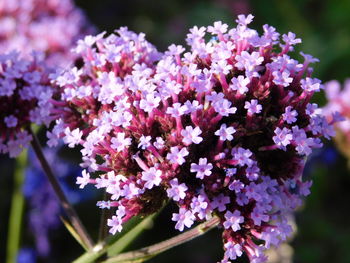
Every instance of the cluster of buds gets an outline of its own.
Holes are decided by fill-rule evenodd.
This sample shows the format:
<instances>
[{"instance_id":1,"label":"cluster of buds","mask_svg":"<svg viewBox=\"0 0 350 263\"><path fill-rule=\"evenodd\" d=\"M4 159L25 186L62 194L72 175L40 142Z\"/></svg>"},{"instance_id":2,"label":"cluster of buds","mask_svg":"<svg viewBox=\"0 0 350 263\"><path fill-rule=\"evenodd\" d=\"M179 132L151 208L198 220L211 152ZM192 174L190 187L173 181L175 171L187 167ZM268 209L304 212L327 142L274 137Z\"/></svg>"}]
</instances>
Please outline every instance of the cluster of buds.
<instances>
[{"instance_id":1,"label":"cluster of buds","mask_svg":"<svg viewBox=\"0 0 350 263\"><path fill-rule=\"evenodd\" d=\"M325 83L325 91L328 103L323 109L323 114L327 116L327 118L332 119L332 112L338 112L345 118L340 122L335 125L337 133L335 137L335 141L337 146L344 155L350 160L350 102L350 80L348 79L344 82L344 87L345 88L341 89L341 84L337 81L333 80Z\"/></svg>"},{"instance_id":2,"label":"cluster of buds","mask_svg":"<svg viewBox=\"0 0 350 263\"><path fill-rule=\"evenodd\" d=\"M1 29L0 36L0 49L4 51L11 51L16 49L25 55L30 55L33 50L43 52L50 63L63 66L71 62L74 58L69 50L77 40L87 33L92 33L82 12L74 6L73 1L69 0L2 0L0 3L0 25Z\"/></svg>"},{"instance_id":3,"label":"cluster of buds","mask_svg":"<svg viewBox=\"0 0 350 263\"><path fill-rule=\"evenodd\" d=\"M51 120L50 113L52 104L48 101L53 95L53 90L49 78L49 71L43 62L41 55L37 54L33 54L31 60L22 59L17 52L12 52L6 54L0 55L0 153L9 153L10 157L15 157L19 155L23 149L27 147L32 138L27 129L31 123L35 123L39 125L43 124L48 125Z\"/></svg>"},{"instance_id":4,"label":"cluster of buds","mask_svg":"<svg viewBox=\"0 0 350 263\"><path fill-rule=\"evenodd\" d=\"M176 222L175 228L181 231L195 223L218 217L222 226L225 254L222 262L230 262L245 253L253 263L266 261L263 251L273 245L277 245L292 233L287 221L287 215L300 205L303 197L309 194L310 181L303 182L302 175L305 158L316 148L322 146L321 137L329 138L335 134L331 124L337 120L337 116L328 121L320 115L317 105L310 102L311 96L322 88L320 81L311 77L312 70L309 65L317 60L303 53L304 60L302 64L288 55L301 40L291 33L280 36L273 27L265 25L261 36L248 26L254 17L239 15L237 21L237 27L229 30L226 24L215 22L213 26L192 28L186 40L192 50L185 53L185 47L173 45L163 54L159 54L154 47L145 41L143 34L137 35L123 28L117 31L119 35L87 37L74 49L83 57L83 66L65 71L57 77L55 83L61 88L61 97L53 100L55 106L51 116L57 120L52 132L48 133L49 145L55 145L60 137L70 147L81 146L83 173L76 181L82 189L88 184L105 189L111 200L97 202L101 208L115 209L115 215L107 221L112 234L122 230L122 225L134 216L150 214L160 209L170 199L178 205L179 211L173 214L172 220ZM211 39L207 42L209 32Z\"/></svg>"}]
</instances>

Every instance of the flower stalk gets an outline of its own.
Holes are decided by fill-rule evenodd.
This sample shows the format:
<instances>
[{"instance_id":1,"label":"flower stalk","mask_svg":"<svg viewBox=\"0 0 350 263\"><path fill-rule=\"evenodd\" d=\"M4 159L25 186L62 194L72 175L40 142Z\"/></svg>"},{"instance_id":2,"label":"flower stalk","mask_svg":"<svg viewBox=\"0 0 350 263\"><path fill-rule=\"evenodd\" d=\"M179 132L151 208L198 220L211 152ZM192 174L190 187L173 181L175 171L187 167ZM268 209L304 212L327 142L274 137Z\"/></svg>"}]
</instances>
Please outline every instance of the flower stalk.
<instances>
[{"instance_id":1,"label":"flower stalk","mask_svg":"<svg viewBox=\"0 0 350 263\"><path fill-rule=\"evenodd\" d=\"M92 240L79 218L75 210L68 200L61 187L57 179L53 173L51 168L46 159L41 148L39 141L34 133L30 127L28 131L32 136L33 140L32 140L31 144L40 163L51 185L61 204L61 205L65 212L69 220L69 221L84 244L84 247L91 249L94 245Z\"/></svg>"},{"instance_id":2,"label":"flower stalk","mask_svg":"<svg viewBox=\"0 0 350 263\"><path fill-rule=\"evenodd\" d=\"M99 235L98 239L100 243L101 242L105 239L108 234L107 222L108 218L109 217L111 213L109 210L105 209L103 209L101 214L99 230ZM104 200L107 201L108 195L105 191L104 196Z\"/></svg>"},{"instance_id":3,"label":"flower stalk","mask_svg":"<svg viewBox=\"0 0 350 263\"><path fill-rule=\"evenodd\" d=\"M120 254L105 261L102 263L111 263L132 262L142 262L151 258L165 251L182 244L192 240L204 234L219 225L220 221L218 217L213 217L213 218L205 222L190 230L169 239L156 244L133 251L128 252Z\"/></svg>"},{"instance_id":4,"label":"flower stalk","mask_svg":"<svg viewBox=\"0 0 350 263\"><path fill-rule=\"evenodd\" d=\"M106 255L110 257L118 255L121 252L134 240L152 223L154 218L158 214L153 214L141 220L128 231L125 231L125 234L121 233L122 236L116 236L117 238L116 240L113 236L112 238L107 238L103 241L95 245L95 247L89 251L85 253L74 261L72 263L89 263L96 262L97 259L101 259ZM131 220L127 223L131 224Z\"/></svg>"},{"instance_id":5,"label":"flower stalk","mask_svg":"<svg viewBox=\"0 0 350 263\"><path fill-rule=\"evenodd\" d=\"M25 200L21 189L23 184L25 167L27 162L27 151L23 151L16 159L16 165L14 175L14 188L12 196L12 201L9 222L7 245L7 257L6 262L8 263L15 262L19 247L20 244L21 228L24 208Z\"/></svg>"}]
</instances>

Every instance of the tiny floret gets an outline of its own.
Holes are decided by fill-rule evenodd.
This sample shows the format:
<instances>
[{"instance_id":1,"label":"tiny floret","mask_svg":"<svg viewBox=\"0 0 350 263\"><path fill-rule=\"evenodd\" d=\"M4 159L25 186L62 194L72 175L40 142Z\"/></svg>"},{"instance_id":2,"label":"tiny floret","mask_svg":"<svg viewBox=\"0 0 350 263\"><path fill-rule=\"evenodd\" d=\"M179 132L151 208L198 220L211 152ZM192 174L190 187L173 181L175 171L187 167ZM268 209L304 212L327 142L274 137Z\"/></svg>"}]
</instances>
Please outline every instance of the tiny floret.
<instances>
[{"instance_id":1,"label":"tiny floret","mask_svg":"<svg viewBox=\"0 0 350 263\"><path fill-rule=\"evenodd\" d=\"M210 176L212 173L211 169L212 171L213 166L211 163L207 163L207 158L200 158L198 164L193 163L192 162L190 171L194 173L196 173L196 177L202 179L205 177L203 176Z\"/></svg>"}]
</instances>

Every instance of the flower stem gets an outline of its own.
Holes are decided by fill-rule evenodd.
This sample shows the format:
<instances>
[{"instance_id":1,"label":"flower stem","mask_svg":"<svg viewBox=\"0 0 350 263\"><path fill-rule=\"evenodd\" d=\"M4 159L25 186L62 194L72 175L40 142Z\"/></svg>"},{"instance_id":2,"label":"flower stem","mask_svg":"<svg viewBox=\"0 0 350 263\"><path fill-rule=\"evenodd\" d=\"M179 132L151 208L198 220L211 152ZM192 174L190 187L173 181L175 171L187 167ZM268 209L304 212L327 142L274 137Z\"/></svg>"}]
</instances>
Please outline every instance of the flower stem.
<instances>
[{"instance_id":1,"label":"flower stem","mask_svg":"<svg viewBox=\"0 0 350 263\"><path fill-rule=\"evenodd\" d=\"M139 262L142 262L151 258L169 249L182 244L202 235L212 229L216 227L219 223L219 218L215 217L208 221L203 223L192 229L179 235L159 243L133 251L120 254L105 261L103 263Z\"/></svg>"},{"instance_id":2,"label":"flower stem","mask_svg":"<svg viewBox=\"0 0 350 263\"><path fill-rule=\"evenodd\" d=\"M20 243L21 229L22 220L25 200L22 192L22 188L24 177L25 166L27 161L27 150L23 150L23 151L20 155L16 160L16 164L14 174L14 188L12 196L11 210L10 212L8 232L6 262L11 263L16 262L16 258L18 253Z\"/></svg>"},{"instance_id":3,"label":"flower stem","mask_svg":"<svg viewBox=\"0 0 350 263\"><path fill-rule=\"evenodd\" d=\"M73 263L86 263L101 262L100 259L104 260L105 255L110 256L114 256L122 251L142 232L153 222L153 219L156 215L156 213L145 218L140 221L136 217L134 220L138 222L135 226L135 222L131 222L132 220L126 223L126 225L131 224L129 231L127 226L124 231L118 235L114 236L109 236L111 237L104 240L104 241L99 243L91 250L85 253L75 260Z\"/></svg>"},{"instance_id":4,"label":"flower stem","mask_svg":"<svg viewBox=\"0 0 350 263\"><path fill-rule=\"evenodd\" d=\"M62 189L57 179L54 175L51 168L46 159L43 153L39 142L36 136L33 131L29 127L29 133L32 135L33 139L31 143L33 148L42 167L47 177L67 216L71 224L79 236L82 241L89 250L95 245L81 222L76 212L72 206L69 202Z\"/></svg>"},{"instance_id":5,"label":"flower stem","mask_svg":"<svg viewBox=\"0 0 350 263\"><path fill-rule=\"evenodd\" d=\"M101 217L100 221L99 234L98 242L102 242L106 237L108 234L107 221L110 215L110 210L106 209L102 209ZM103 200L106 201L108 200L108 193L106 192L104 192L104 196Z\"/></svg>"}]
</instances>

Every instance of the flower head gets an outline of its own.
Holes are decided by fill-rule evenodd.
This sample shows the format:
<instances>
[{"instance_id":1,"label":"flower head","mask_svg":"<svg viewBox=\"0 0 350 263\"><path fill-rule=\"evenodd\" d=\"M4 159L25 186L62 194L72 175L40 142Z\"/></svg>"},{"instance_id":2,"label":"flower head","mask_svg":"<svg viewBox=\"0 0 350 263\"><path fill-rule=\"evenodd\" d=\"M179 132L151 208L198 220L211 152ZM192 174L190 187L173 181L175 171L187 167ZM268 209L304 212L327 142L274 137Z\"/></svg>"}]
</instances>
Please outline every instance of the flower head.
<instances>
[{"instance_id":1,"label":"flower head","mask_svg":"<svg viewBox=\"0 0 350 263\"><path fill-rule=\"evenodd\" d=\"M311 96L321 88L319 81L310 77L309 63L300 63L290 57L289 53L300 40L291 33L283 36L284 43L280 44L279 35L272 27L264 26L263 36L247 26L254 17L239 15L237 28L228 29L228 25L218 22L207 28L194 27L186 37L191 49L184 53L184 47L172 45L164 54L160 54L144 38L144 34L137 35L123 28L117 31L120 35L89 37L97 43L83 51L84 63L82 69L67 71L60 75L56 81L61 87L63 101L53 114L63 111L53 131L61 138L66 125L72 130L78 128L84 133L79 142L83 147L82 154L90 160L95 159L95 169L100 172L96 179L90 179L91 183L114 194L108 207L125 207L125 215L112 219L109 224L113 233L120 230L120 219L124 222L137 214L149 214L160 209L168 197L179 205L179 212L173 214L172 220L176 222L175 228L181 231L198 221L203 221L214 215L219 217L222 226L225 252L224 260L234 259L244 253L254 262L263 262L266 258L262 252L270 245L265 240L282 240L290 234L286 216L300 204L310 185L303 183L301 176L305 158L313 149L321 145L320 137L330 137L333 133L331 123L320 114L316 105L310 105ZM123 134L130 139L118 152L117 134ZM105 179L112 171L124 178L118 181ZM84 96L77 95L77 89L92 87ZM140 189L131 195L122 189ZM100 82L101 75L110 76L110 80ZM291 185L303 185L302 190L295 190ZM215 37L206 42L206 32Z\"/></svg>"},{"instance_id":2,"label":"flower head","mask_svg":"<svg viewBox=\"0 0 350 263\"><path fill-rule=\"evenodd\" d=\"M50 71L44 64L39 54L34 54L30 60L20 58L18 53L14 52L0 55L0 66L1 70L0 75L0 153L9 153L10 157L15 157L21 153L22 149L27 147L32 139L27 130L31 123L42 124L48 125L51 121L50 112L52 106L49 101L53 93L49 78L48 78Z\"/></svg>"},{"instance_id":3,"label":"flower head","mask_svg":"<svg viewBox=\"0 0 350 263\"><path fill-rule=\"evenodd\" d=\"M45 59L50 63L61 66L65 66L71 63L76 57L70 51L76 41L88 33L94 31L90 25L89 26L83 13L74 4L72 0L49 1L43 0L26 0L25 3L20 0L2 0L0 7L0 24L2 29L0 33L0 48L4 53L16 49L29 58L32 51L39 51L45 53Z\"/></svg>"}]
</instances>

